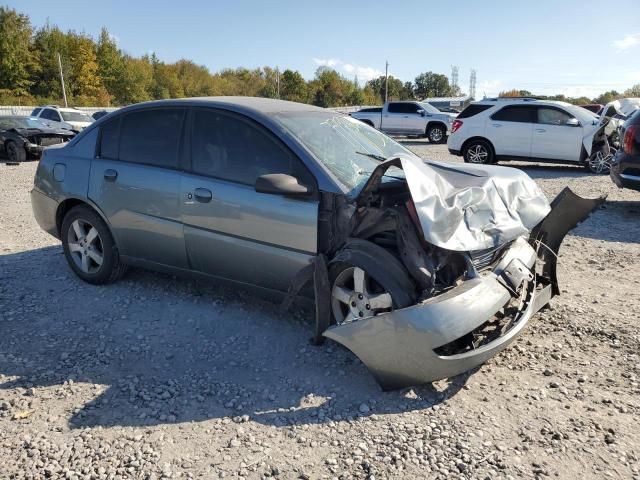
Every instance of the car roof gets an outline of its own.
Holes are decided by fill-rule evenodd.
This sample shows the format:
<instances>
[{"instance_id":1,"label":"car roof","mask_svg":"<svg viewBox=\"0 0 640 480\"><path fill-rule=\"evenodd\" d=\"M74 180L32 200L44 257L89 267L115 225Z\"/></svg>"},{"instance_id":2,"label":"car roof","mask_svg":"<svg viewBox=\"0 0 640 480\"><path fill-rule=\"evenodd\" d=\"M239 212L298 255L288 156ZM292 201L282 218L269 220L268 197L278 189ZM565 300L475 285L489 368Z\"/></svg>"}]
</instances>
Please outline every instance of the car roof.
<instances>
[{"instance_id":1,"label":"car roof","mask_svg":"<svg viewBox=\"0 0 640 480\"><path fill-rule=\"evenodd\" d=\"M547 100L532 98L516 98L502 97L500 98L496 98L484 99L477 102L472 102L476 104L493 105L498 106L512 104L520 104L524 105L528 104L537 105L553 105L566 107L569 106L574 106L567 102L560 101L554 100Z\"/></svg>"},{"instance_id":2,"label":"car roof","mask_svg":"<svg viewBox=\"0 0 640 480\"><path fill-rule=\"evenodd\" d=\"M308 111L325 112L328 110L311 105L277 99L258 97L234 96L213 96L211 97L194 97L178 99L150 101L131 105L120 110L126 110L156 106L178 106L182 105L219 106L235 107L245 110L250 110L257 113L266 114L270 114L282 112L301 112Z\"/></svg>"}]
</instances>

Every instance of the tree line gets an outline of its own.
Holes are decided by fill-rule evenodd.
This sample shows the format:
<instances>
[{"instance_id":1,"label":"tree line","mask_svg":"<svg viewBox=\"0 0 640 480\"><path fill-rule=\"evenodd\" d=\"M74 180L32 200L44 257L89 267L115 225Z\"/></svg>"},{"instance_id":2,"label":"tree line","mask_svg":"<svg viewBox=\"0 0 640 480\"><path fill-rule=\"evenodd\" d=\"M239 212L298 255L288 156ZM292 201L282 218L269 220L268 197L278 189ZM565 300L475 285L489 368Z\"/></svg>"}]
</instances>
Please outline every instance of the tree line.
<instances>
[{"instance_id":1,"label":"tree line","mask_svg":"<svg viewBox=\"0 0 640 480\"><path fill-rule=\"evenodd\" d=\"M312 104L323 107L382 104L385 97L385 76L380 76L360 85L356 78L348 79L333 69L320 66L311 80L306 80L298 71L287 69L281 72L272 67L227 69L214 73L188 59L182 59L172 63L165 63L154 54L136 57L121 49L107 29L103 28L98 38L71 30L66 32L49 23L40 28L34 28L28 15L6 7L0 7L0 105L38 105L62 102L62 89L59 75L58 54L60 54L67 96L70 104L76 106L119 106L149 100L201 96L236 95L270 97ZM419 74L413 81L404 81L389 75L387 84L388 98L392 100L422 99L428 97L456 96L462 94L459 87L450 85L447 75L430 72ZM525 92L514 90L504 94ZM606 93L619 95L616 91Z\"/></svg>"},{"instance_id":2,"label":"tree line","mask_svg":"<svg viewBox=\"0 0 640 480\"><path fill-rule=\"evenodd\" d=\"M320 67L312 80L305 80L299 71L287 69L281 72L272 67L227 69L214 73L188 59L182 59L172 63L165 63L154 54L135 57L120 49L107 29L103 28L97 40L86 34L73 31L64 32L56 26L49 23L35 30L28 15L0 6L0 104L37 104L60 103L63 97L59 73L58 56L60 52L65 81L65 88L70 104L78 106L119 106L148 100L200 96L239 95L279 98L326 107L354 105L376 105L384 101L385 77L381 76L360 85L356 79L347 79L332 68ZM399 100L450 95L461 93L450 86L447 76L427 71L419 76L412 82L404 82L392 76L388 78L388 99Z\"/></svg>"}]
</instances>

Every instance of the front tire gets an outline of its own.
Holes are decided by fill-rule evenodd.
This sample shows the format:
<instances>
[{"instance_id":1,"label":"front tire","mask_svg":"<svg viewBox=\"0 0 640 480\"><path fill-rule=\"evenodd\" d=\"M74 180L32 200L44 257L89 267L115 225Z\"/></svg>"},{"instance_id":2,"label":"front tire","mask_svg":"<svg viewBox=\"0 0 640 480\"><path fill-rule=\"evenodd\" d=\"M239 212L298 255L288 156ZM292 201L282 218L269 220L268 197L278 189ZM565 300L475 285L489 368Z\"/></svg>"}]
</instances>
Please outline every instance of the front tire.
<instances>
[{"instance_id":1,"label":"front tire","mask_svg":"<svg viewBox=\"0 0 640 480\"><path fill-rule=\"evenodd\" d=\"M65 256L70 266L77 276L86 282L97 285L112 283L122 277L126 270L126 266L120 261L118 249L106 224L96 212L87 206L77 206L70 210L64 218L61 229L61 237Z\"/></svg>"},{"instance_id":2,"label":"front tire","mask_svg":"<svg viewBox=\"0 0 640 480\"><path fill-rule=\"evenodd\" d=\"M490 164L495 162L495 156L492 147L487 141L478 139L480 140L473 140L466 145L463 151L463 158L466 163L485 164Z\"/></svg>"},{"instance_id":3,"label":"front tire","mask_svg":"<svg viewBox=\"0 0 640 480\"><path fill-rule=\"evenodd\" d=\"M18 145L15 141L10 140L5 143L5 148L8 159L8 163L13 164L18 164L26 160L26 150Z\"/></svg>"},{"instance_id":4,"label":"front tire","mask_svg":"<svg viewBox=\"0 0 640 480\"><path fill-rule=\"evenodd\" d=\"M430 143L438 144L446 142L446 131L444 127L440 125L430 125L427 130L426 135Z\"/></svg>"}]
</instances>

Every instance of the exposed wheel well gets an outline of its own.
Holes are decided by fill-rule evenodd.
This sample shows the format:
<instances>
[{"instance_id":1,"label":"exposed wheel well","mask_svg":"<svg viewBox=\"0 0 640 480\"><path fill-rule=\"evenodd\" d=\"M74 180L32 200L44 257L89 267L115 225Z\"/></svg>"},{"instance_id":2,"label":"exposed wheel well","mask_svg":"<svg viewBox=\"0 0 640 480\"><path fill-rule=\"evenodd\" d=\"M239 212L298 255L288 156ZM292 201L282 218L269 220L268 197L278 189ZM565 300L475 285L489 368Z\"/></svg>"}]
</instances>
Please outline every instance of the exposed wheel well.
<instances>
[{"instance_id":1,"label":"exposed wheel well","mask_svg":"<svg viewBox=\"0 0 640 480\"><path fill-rule=\"evenodd\" d=\"M426 126L425 133L429 131L429 129L435 126L439 126L443 128L446 133L446 131L447 129L445 124L443 122L437 121L430 121Z\"/></svg>"},{"instance_id":2,"label":"exposed wheel well","mask_svg":"<svg viewBox=\"0 0 640 480\"><path fill-rule=\"evenodd\" d=\"M466 148L472 141L481 140L487 143L490 147L494 156L494 158L496 154L495 149L491 141L484 137L476 136L468 139L463 143L460 150L463 155Z\"/></svg>"},{"instance_id":3,"label":"exposed wheel well","mask_svg":"<svg viewBox=\"0 0 640 480\"><path fill-rule=\"evenodd\" d=\"M81 200L71 198L73 199L68 199L60 203L57 210L56 215L56 225L57 231L59 236L61 236L61 229L63 220L66 214L73 208L79 205L83 205L95 211L95 209L89 204Z\"/></svg>"}]
</instances>

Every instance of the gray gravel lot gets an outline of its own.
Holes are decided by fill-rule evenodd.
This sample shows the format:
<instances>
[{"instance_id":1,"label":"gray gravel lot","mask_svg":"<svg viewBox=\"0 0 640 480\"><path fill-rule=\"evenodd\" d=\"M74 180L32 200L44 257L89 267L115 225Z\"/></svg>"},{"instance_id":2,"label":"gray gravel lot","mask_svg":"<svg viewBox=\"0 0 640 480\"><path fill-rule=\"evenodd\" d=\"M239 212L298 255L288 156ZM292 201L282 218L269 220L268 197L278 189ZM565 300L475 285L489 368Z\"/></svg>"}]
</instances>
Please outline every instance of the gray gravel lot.
<instances>
[{"instance_id":1,"label":"gray gravel lot","mask_svg":"<svg viewBox=\"0 0 640 480\"><path fill-rule=\"evenodd\" d=\"M310 320L304 312L282 313L276 304L254 298L249 293L138 270L130 271L122 282L102 288L82 283L67 267L59 242L40 230L32 217L29 196L36 164L0 167L0 478L344 478L640 478L640 192L616 189L606 176L593 176L576 167L514 164L536 179L550 198L567 185L583 196L609 195L607 203L567 237L560 255L561 296L553 300L552 308L536 316L515 345L476 371L435 384L383 394L363 365L348 351L330 342L320 347L309 346ZM406 145L425 158L454 161L444 146L409 140Z\"/></svg>"}]
</instances>

